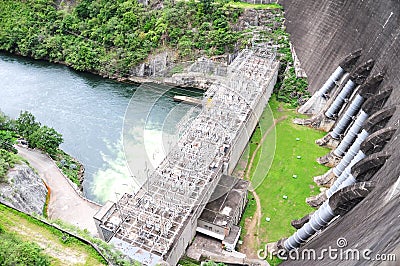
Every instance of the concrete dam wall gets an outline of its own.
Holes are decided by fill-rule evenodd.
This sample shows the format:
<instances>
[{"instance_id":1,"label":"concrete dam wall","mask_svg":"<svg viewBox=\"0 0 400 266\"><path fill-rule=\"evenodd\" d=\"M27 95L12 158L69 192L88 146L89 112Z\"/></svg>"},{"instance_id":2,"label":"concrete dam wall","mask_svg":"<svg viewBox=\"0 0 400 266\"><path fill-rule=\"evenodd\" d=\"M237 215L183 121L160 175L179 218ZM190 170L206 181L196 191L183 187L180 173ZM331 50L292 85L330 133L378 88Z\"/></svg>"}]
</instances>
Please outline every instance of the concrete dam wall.
<instances>
[{"instance_id":1,"label":"concrete dam wall","mask_svg":"<svg viewBox=\"0 0 400 266\"><path fill-rule=\"evenodd\" d=\"M335 70L342 58L361 47L362 53L357 65L361 65L371 58L375 63L370 76L376 75L380 72L384 72L384 79L379 88L393 87L393 91L384 107L400 104L400 92L400 1L391 0L383 1L363 0L365 1L327 0L314 1L304 0L284 0L279 2L285 7L286 26L302 66L308 77L310 85L309 90L313 93L318 90ZM347 213L332 221L329 225L303 245L300 249L315 249L318 253L329 247L338 248L337 238L345 238L347 242L346 248L359 250L370 249L372 259L377 254L396 254L398 264L400 257L400 199L399 195L400 155L400 139L397 131L382 151L390 156L386 163L373 175L371 181L375 183L375 188L357 205ZM307 265L337 265L339 259L330 259L327 254L323 261L307 261ZM398 127L400 119L400 108L398 107L386 126ZM339 262L344 265L365 265L365 260L350 259ZM304 261L291 261L284 264L295 264L304 265ZM369 261L370 265L377 265L380 261ZM393 262L387 265L397 265Z\"/></svg>"}]
</instances>

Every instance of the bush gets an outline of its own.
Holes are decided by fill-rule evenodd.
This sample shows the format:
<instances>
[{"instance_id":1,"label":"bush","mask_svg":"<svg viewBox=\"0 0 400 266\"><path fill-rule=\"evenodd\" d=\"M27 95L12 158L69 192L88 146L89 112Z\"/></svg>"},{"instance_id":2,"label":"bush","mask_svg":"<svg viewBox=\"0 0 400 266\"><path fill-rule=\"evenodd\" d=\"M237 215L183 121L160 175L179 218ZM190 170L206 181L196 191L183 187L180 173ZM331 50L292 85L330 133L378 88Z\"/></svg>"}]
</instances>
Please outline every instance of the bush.
<instances>
[{"instance_id":1,"label":"bush","mask_svg":"<svg viewBox=\"0 0 400 266\"><path fill-rule=\"evenodd\" d=\"M0 130L0 149L6 150L10 152L17 153L17 151L13 146L15 143L15 136L14 132L6 130Z\"/></svg>"},{"instance_id":2,"label":"bush","mask_svg":"<svg viewBox=\"0 0 400 266\"><path fill-rule=\"evenodd\" d=\"M308 84L306 79L302 78L296 78L294 67L292 67L286 73L281 86L278 91L277 95L277 99L284 102L289 103L294 107L298 106L298 102L300 98L309 97L310 94L307 90Z\"/></svg>"},{"instance_id":3,"label":"bush","mask_svg":"<svg viewBox=\"0 0 400 266\"><path fill-rule=\"evenodd\" d=\"M33 265L40 266L45 266L50 265L50 260L48 256L42 253L42 249L35 243L22 241L20 238L13 234L7 232L2 228L0 226L0 241L1 245L0 254L0 265L8 266L19 265L23 266L24 265L29 266Z\"/></svg>"},{"instance_id":4,"label":"bush","mask_svg":"<svg viewBox=\"0 0 400 266\"><path fill-rule=\"evenodd\" d=\"M27 111L23 111L15 121L16 132L21 136L28 140L29 147L33 148L37 148L42 150L48 154L54 159L57 154L59 146L63 141L62 135L52 128L46 126L42 126L38 121L37 123L35 116L31 113ZM0 132L0 142L1 140L1 130Z\"/></svg>"},{"instance_id":5,"label":"bush","mask_svg":"<svg viewBox=\"0 0 400 266\"><path fill-rule=\"evenodd\" d=\"M46 126L43 126L31 134L29 137L29 146L33 148L38 148L44 151L48 154L54 159L57 154L57 153L59 146L63 141L62 135L52 128L50 128Z\"/></svg>"},{"instance_id":6,"label":"bush","mask_svg":"<svg viewBox=\"0 0 400 266\"><path fill-rule=\"evenodd\" d=\"M0 182L4 182L6 174L10 168L12 168L18 163L21 161L20 157L12 152L2 149L0 149Z\"/></svg>"}]
</instances>

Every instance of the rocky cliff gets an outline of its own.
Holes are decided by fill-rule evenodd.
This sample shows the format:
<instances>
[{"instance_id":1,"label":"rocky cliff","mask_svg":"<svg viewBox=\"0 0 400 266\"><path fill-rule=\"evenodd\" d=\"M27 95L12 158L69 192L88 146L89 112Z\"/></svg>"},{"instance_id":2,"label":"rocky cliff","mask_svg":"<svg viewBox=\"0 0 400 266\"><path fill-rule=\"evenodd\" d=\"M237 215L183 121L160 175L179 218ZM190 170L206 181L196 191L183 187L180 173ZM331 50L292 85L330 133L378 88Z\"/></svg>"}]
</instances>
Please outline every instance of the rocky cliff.
<instances>
[{"instance_id":1,"label":"rocky cliff","mask_svg":"<svg viewBox=\"0 0 400 266\"><path fill-rule=\"evenodd\" d=\"M209 58L202 53L196 54L197 59L190 61L182 61L177 52L171 49L165 49L158 53L152 54L143 62L132 68L129 72L129 78L122 78L114 77L120 81L147 82L163 83L175 86L184 87L193 87L201 89L207 89L212 83L221 81L227 74L227 66L235 59L238 54L239 48L237 47L233 53L227 53ZM282 15L280 11L265 9L256 10L254 9L245 9L239 17L237 22L232 26L235 31L245 31L250 29L254 32L247 34L254 37L261 32L265 30L267 24L269 30L276 30L282 27L282 23L280 19ZM249 38L247 46L253 45Z\"/></svg>"},{"instance_id":2,"label":"rocky cliff","mask_svg":"<svg viewBox=\"0 0 400 266\"><path fill-rule=\"evenodd\" d=\"M400 61L400 54L398 50L400 46L400 2L394 0L380 1L366 0L362 1L340 0L322 0L318 1L300 0L285 0L281 3L284 5L287 29L291 35L291 41L309 79L311 92L318 90L338 65L341 58L353 51L362 48L362 54L359 63L372 59L376 62L371 75L375 75L379 72L384 71L385 75L382 87L393 86L394 90L385 106L396 105L400 103L399 75ZM351 211L337 219L299 249L313 248L319 253L327 247L338 248L337 241L340 237L347 239L346 248L359 250L368 249L372 250L372 255L388 253L393 253L397 255L397 264L400 259L400 199L399 195L400 155L400 139L397 132L383 150L392 156L386 163L373 177L371 181L375 182L376 186L370 194ZM307 265L338 265L338 259L330 259L327 254L322 261L307 261ZM400 120L400 109L399 107L387 125L398 125ZM366 265L365 260L353 260L340 261L341 265ZM285 264L293 264L304 265L304 261L290 261ZM380 261L369 261L368 265L380 264Z\"/></svg>"},{"instance_id":3,"label":"rocky cliff","mask_svg":"<svg viewBox=\"0 0 400 266\"><path fill-rule=\"evenodd\" d=\"M7 175L7 182L0 183L0 201L12 206L27 213L33 214L34 213L42 215L47 195L47 189L42 180L27 164L19 164L9 171Z\"/></svg>"}]
</instances>

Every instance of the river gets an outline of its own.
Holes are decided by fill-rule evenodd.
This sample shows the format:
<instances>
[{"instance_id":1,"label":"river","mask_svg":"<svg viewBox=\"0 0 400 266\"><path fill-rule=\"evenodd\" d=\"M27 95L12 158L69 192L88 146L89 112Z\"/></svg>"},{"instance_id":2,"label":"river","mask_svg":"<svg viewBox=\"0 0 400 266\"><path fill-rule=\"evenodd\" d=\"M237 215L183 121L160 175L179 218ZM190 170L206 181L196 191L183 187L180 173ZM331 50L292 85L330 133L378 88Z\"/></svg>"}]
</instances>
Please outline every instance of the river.
<instances>
[{"instance_id":1,"label":"river","mask_svg":"<svg viewBox=\"0 0 400 266\"><path fill-rule=\"evenodd\" d=\"M178 104L171 99L175 94L197 97L202 95L203 91L178 88L167 89L163 86L151 85L151 89L142 89L137 85L120 83L87 73L77 72L65 66L38 61L2 53L0 53L0 110L9 116L14 118L18 116L21 110L29 111L36 116L37 120L43 124L54 128L63 135L64 142L61 146L62 149L82 162L85 168L84 194L88 199L101 203L110 200L114 201L121 193L136 189L133 175L136 170L128 169L123 148L122 131L126 109L129 103L131 108L145 104L154 106L149 114L145 112L136 111L134 120L138 123L145 121L147 125L151 125L147 135L147 149L160 153L158 139L166 132L176 132L176 125L188 111L191 107L185 104ZM166 91L152 104L154 93ZM140 97L131 97L140 89ZM146 155L138 153L138 158Z\"/></svg>"}]
</instances>

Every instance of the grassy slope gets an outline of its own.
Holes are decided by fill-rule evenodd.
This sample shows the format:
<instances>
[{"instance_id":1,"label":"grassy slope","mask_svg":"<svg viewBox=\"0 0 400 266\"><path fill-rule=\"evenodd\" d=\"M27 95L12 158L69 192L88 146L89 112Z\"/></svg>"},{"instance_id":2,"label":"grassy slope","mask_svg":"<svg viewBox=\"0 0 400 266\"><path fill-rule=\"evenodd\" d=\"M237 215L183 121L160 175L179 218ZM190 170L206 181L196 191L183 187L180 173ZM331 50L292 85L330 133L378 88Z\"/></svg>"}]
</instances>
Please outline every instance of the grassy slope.
<instances>
[{"instance_id":1,"label":"grassy slope","mask_svg":"<svg viewBox=\"0 0 400 266\"><path fill-rule=\"evenodd\" d=\"M273 96L270 101L270 106L275 119L285 118L277 124L275 132L271 130L258 153L255 157L251 171L252 180L265 178L262 183L255 189L261 200L262 212L261 226L259 238L262 242L262 246L267 242L272 242L288 236L296 230L290 224L291 220L299 218L314 210L305 203L305 198L318 193L318 189L313 182L312 177L323 173L328 169L316 163L315 159L320 156L326 154L328 150L315 145L314 140L323 136L324 132L317 131L312 129L296 125L292 123L293 118L299 115L294 110L290 109L277 102ZM255 202L250 195L248 205L242 218L241 225L243 225L246 218L253 216L255 209ZM270 112L267 108L260 121L260 127L264 129L264 133L271 124L271 119ZM261 134L256 131L250 142L250 152L254 151L261 138ZM275 154L273 154L275 137L276 137L276 149ZM265 217L270 217L272 221L266 222ZM267 170L271 160L273 160L270 170ZM283 199L283 195L288 195L288 200ZM293 179L293 175L298 175L297 179ZM297 142L296 138L301 138ZM301 159L296 158L301 155Z\"/></svg>"},{"instance_id":2,"label":"grassy slope","mask_svg":"<svg viewBox=\"0 0 400 266\"><path fill-rule=\"evenodd\" d=\"M188 257L185 256L181 258L178 263L180 264L178 265L187 266L195 266L200 265L200 262L198 262Z\"/></svg>"},{"instance_id":3,"label":"grassy slope","mask_svg":"<svg viewBox=\"0 0 400 266\"><path fill-rule=\"evenodd\" d=\"M271 168L264 181L256 190L262 203L262 210L263 216L261 222L260 239L266 242L270 242L278 240L282 237L291 235L295 230L290 224L291 220L299 218L314 210L305 203L305 198L318 193L318 189L312 179L315 176L326 172L327 168L318 164L315 159L325 154L330 150L321 148L314 144L315 139L321 138L325 133L308 128L293 124L292 121L296 115L294 110L287 110L279 111L279 106L276 102L272 102L272 107L275 118L285 115L288 117L276 125L276 150L273 162ZM265 217L272 217L270 222L265 222ZM283 199L283 195L288 195L288 200ZM301 155L301 160L296 157ZM297 178L292 177L297 174ZM300 139L298 142L296 138Z\"/></svg>"},{"instance_id":4,"label":"grassy slope","mask_svg":"<svg viewBox=\"0 0 400 266\"><path fill-rule=\"evenodd\" d=\"M44 249L43 252L51 257L51 261L52 265L104 265L104 261L96 251L91 247L72 237L64 236L62 232L52 227L46 225L29 217L25 214L19 213L1 204L0 205L0 225L8 232L15 232L22 240L27 241L34 242Z\"/></svg>"}]
</instances>

